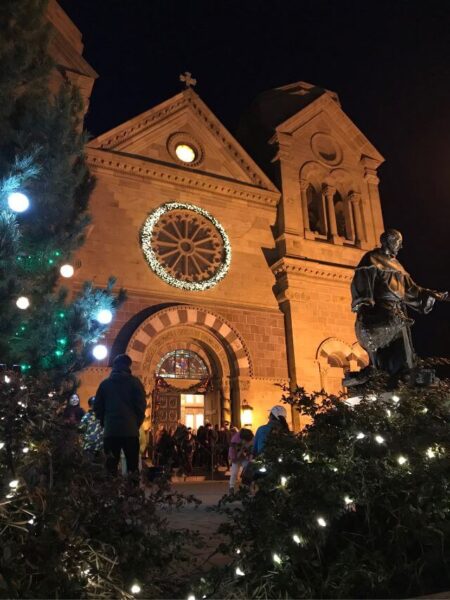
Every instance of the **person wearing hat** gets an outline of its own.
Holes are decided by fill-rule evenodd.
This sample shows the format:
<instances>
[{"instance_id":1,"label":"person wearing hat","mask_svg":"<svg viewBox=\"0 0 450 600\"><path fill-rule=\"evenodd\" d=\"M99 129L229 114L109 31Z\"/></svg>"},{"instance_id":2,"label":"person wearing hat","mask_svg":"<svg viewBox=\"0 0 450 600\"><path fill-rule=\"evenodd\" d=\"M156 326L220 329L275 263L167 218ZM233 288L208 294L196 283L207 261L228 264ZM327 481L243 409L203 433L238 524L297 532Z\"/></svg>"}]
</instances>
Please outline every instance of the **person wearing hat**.
<instances>
[{"instance_id":1,"label":"person wearing hat","mask_svg":"<svg viewBox=\"0 0 450 600\"><path fill-rule=\"evenodd\" d=\"M275 405L270 411L269 416L269 420L267 424L259 427L256 432L253 444L253 448L252 455L255 457L263 451L268 437L269 433L273 431L289 432L289 427L287 423L287 413L285 407L280 405Z\"/></svg>"},{"instance_id":2,"label":"person wearing hat","mask_svg":"<svg viewBox=\"0 0 450 600\"><path fill-rule=\"evenodd\" d=\"M114 359L111 373L108 378L101 382L96 394L94 410L104 430L103 444L106 457L106 468L113 476L117 474L121 451L124 452L128 474L138 472L139 460L139 430L144 420L146 405L146 397L145 390L140 380L131 373L132 360L127 354L121 354Z\"/></svg>"}]
</instances>

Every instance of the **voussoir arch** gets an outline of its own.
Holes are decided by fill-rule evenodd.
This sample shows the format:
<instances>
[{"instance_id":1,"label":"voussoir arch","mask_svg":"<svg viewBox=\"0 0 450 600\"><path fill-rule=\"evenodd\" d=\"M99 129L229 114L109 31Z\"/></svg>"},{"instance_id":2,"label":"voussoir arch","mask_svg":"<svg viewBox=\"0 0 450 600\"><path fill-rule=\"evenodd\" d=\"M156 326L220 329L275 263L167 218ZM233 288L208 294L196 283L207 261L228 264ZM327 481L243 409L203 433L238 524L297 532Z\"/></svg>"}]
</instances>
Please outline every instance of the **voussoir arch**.
<instances>
[{"instance_id":1,"label":"voussoir arch","mask_svg":"<svg viewBox=\"0 0 450 600\"><path fill-rule=\"evenodd\" d=\"M207 309L189 305L178 305L163 309L150 316L140 324L131 337L127 347L127 352L132 359L135 367L139 369L143 363L147 347L160 332L179 326L190 326L209 330L224 346L232 363L234 373L242 377L253 376L253 367L249 351L242 337L236 328L219 315Z\"/></svg>"}]
</instances>

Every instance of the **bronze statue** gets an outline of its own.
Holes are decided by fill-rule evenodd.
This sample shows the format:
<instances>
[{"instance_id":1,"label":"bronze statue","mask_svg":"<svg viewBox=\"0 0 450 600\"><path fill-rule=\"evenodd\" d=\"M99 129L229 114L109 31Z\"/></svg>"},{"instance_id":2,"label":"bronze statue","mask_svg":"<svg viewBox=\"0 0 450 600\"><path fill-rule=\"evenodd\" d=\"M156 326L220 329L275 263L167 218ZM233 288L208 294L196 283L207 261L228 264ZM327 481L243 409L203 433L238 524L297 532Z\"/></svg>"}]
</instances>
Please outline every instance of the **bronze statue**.
<instances>
[{"instance_id":1,"label":"bronze statue","mask_svg":"<svg viewBox=\"0 0 450 600\"><path fill-rule=\"evenodd\" d=\"M393 376L407 376L416 367L417 359L413 348L410 329L414 322L408 315L407 306L425 315L431 311L436 300L444 301L448 300L448 292L439 292L419 287L405 270L396 257L402 246L402 235L398 230L388 229L380 237L381 246L365 254L356 268L351 286L352 298L352 311L357 313L355 329L358 341L367 352L370 359L370 365L358 375L350 374L344 381L345 385L364 383L373 369L382 370Z\"/></svg>"}]
</instances>

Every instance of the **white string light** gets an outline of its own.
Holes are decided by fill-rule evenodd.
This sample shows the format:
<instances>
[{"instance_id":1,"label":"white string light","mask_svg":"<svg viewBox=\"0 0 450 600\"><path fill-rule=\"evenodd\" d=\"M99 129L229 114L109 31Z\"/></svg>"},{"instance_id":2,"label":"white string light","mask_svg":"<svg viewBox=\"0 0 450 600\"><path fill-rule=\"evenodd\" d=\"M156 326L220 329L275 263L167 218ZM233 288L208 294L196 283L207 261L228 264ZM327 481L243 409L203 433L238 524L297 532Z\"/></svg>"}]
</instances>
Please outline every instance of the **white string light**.
<instances>
[{"instance_id":1,"label":"white string light","mask_svg":"<svg viewBox=\"0 0 450 600\"><path fill-rule=\"evenodd\" d=\"M104 324L109 324L112 320L113 316L112 312L108 309L102 309L96 314L95 318L99 323Z\"/></svg>"},{"instance_id":2,"label":"white string light","mask_svg":"<svg viewBox=\"0 0 450 600\"><path fill-rule=\"evenodd\" d=\"M299 535L295 533L292 537L293 541L298 545L300 545L304 544L305 540L304 540L303 536Z\"/></svg>"},{"instance_id":3,"label":"white string light","mask_svg":"<svg viewBox=\"0 0 450 600\"><path fill-rule=\"evenodd\" d=\"M265 466L262 466L259 470L259 472L263 473L267 472L267 470Z\"/></svg>"},{"instance_id":4,"label":"white string light","mask_svg":"<svg viewBox=\"0 0 450 600\"><path fill-rule=\"evenodd\" d=\"M19 309L24 310L25 310L30 307L30 302L28 298L24 296L20 296L16 301L16 305Z\"/></svg>"},{"instance_id":5,"label":"white string light","mask_svg":"<svg viewBox=\"0 0 450 600\"><path fill-rule=\"evenodd\" d=\"M94 357L98 360L103 360L108 355L108 351L106 347L106 346L99 344L93 348L92 353Z\"/></svg>"},{"instance_id":6,"label":"white string light","mask_svg":"<svg viewBox=\"0 0 450 600\"><path fill-rule=\"evenodd\" d=\"M312 462L311 456L307 453L304 453L303 456L303 460L304 458L305 462L309 462L308 463Z\"/></svg>"},{"instance_id":7,"label":"white string light","mask_svg":"<svg viewBox=\"0 0 450 600\"><path fill-rule=\"evenodd\" d=\"M399 464L400 465L404 465L407 461L408 459L404 456L400 455L397 459L397 461Z\"/></svg>"},{"instance_id":8,"label":"white string light","mask_svg":"<svg viewBox=\"0 0 450 600\"><path fill-rule=\"evenodd\" d=\"M365 439L365 434L363 432L359 432L356 437L359 440L363 439L364 437Z\"/></svg>"},{"instance_id":9,"label":"white string light","mask_svg":"<svg viewBox=\"0 0 450 600\"><path fill-rule=\"evenodd\" d=\"M19 481L17 480L13 480L9 482L9 487L16 490L19 485Z\"/></svg>"},{"instance_id":10,"label":"white string light","mask_svg":"<svg viewBox=\"0 0 450 600\"><path fill-rule=\"evenodd\" d=\"M282 476L280 482L281 486L284 487L286 486L287 482L287 478L284 476Z\"/></svg>"},{"instance_id":11,"label":"white string light","mask_svg":"<svg viewBox=\"0 0 450 600\"><path fill-rule=\"evenodd\" d=\"M4 442L0 442L0 450L4 448L5 444Z\"/></svg>"},{"instance_id":12,"label":"white string light","mask_svg":"<svg viewBox=\"0 0 450 600\"><path fill-rule=\"evenodd\" d=\"M392 413L390 409L386 409L386 413L389 419L392 415Z\"/></svg>"},{"instance_id":13,"label":"white string light","mask_svg":"<svg viewBox=\"0 0 450 600\"><path fill-rule=\"evenodd\" d=\"M392 397L392 401L395 403L399 403L400 401L400 397L396 395L393 395Z\"/></svg>"},{"instance_id":14,"label":"white string light","mask_svg":"<svg viewBox=\"0 0 450 600\"><path fill-rule=\"evenodd\" d=\"M135 583L131 586L130 590L133 595L138 594L141 592L141 588L139 584Z\"/></svg>"},{"instance_id":15,"label":"white string light","mask_svg":"<svg viewBox=\"0 0 450 600\"><path fill-rule=\"evenodd\" d=\"M195 595L191 594L187 597L187 600L196 600Z\"/></svg>"},{"instance_id":16,"label":"white string light","mask_svg":"<svg viewBox=\"0 0 450 600\"><path fill-rule=\"evenodd\" d=\"M354 500L347 495L347 496L344 497L344 502L347 506L348 505L354 504Z\"/></svg>"},{"instance_id":17,"label":"white string light","mask_svg":"<svg viewBox=\"0 0 450 600\"><path fill-rule=\"evenodd\" d=\"M11 192L8 197L8 205L11 210L15 212L19 212L20 213L26 211L28 208L30 203L28 197L24 194L20 192Z\"/></svg>"},{"instance_id":18,"label":"white string light","mask_svg":"<svg viewBox=\"0 0 450 600\"><path fill-rule=\"evenodd\" d=\"M274 563L279 565L280 564L282 563L282 560L280 556L276 553L275 552L272 556L273 560Z\"/></svg>"},{"instance_id":19,"label":"white string light","mask_svg":"<svg viewBox=\"0 0 450 600\"><path fill-rule=\"evenodd\" d=\"M238 566L235 570L235 574L238 576L245 576L245 574L243 570Z\"/></svg>"},{"instance_id":20,"label":"white string light","mask_svg":"<svg viewBox=\"0 0 450 600\"><path fill-rule=\"evenodd\" d=\"M385 440L384 439L381 435L377 434L375 437L375 441L379 444L385 443L384 442Z\"/></svg>"},{"instance_id":21,"label":"white string light","mask_svg":"<svg viewBox=\"0 0 450 600\"><path fill-rule=\"evenodd\" d=\"M5 383L9 383L11 382L11 378L7 375L5 375L4 378Z\"/></svg>"},{"instance_id":22,"label":"white string light","mask_svg":"<svg viewBox=\"0 0 450 600\"><path fill-rule=\"evenodd\" d=\"M205 210L195 205L175 202L169 202L155 209L148 217L142 229L141 236L141 243L144 254L151 269L164 281L170 285L181 289L185 289L193 291L202 291L211 288L224 278L229 269L231 261L231 245L228 237L222 225L209 213ZM171 275L163 266L159 261L158 256L153 249L151 245L154 227L164 214L174 210L189 210L201 215L210 221L218 231L222 239L224 248L224 259L215 272L210 278L199 282L179 280Z\"/></svg>"},{"instance_id":23,"label":"white string light","mask_svg":"<svg viewBox=\"0 0 450 600\"><path fill-rule=\"evenodd\" d=\"M318 525L322 527L326 527L327 525L327 524L326 520L322 517L318 517L317 520Z\"/></svg>"},{"instance_id":24,"label":"white string light","mask_svg":"<svg viewBox=\"0 0 450 600\"><path fill-rule=\"evenodd\" d=\"M74 267L69 264L65 264L60 267L60 273L62 277L67 278L71 278L74 274Z\"/></svg>"},{"instance_id":25,"label":"white string light","mask_svg":"<svg viewBox=\"0 0 450 600\"><path fill-rule=\"evenodd\" d=\"M432 447L429 447L426 451L426 456L431 459L431 458L435 458L436 454Z\"/></svg>"}]
</instances>

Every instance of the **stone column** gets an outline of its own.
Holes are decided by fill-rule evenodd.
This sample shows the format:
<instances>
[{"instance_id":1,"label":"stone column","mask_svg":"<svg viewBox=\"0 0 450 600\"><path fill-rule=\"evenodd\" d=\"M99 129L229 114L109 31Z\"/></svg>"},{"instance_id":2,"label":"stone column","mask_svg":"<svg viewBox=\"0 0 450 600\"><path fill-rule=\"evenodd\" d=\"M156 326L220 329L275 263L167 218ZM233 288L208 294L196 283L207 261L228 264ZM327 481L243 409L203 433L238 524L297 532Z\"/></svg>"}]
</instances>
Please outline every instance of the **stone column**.
<instances>
[{"instance_id":1,"label":"stone column","mask_svg":"<svg viewBox=\"0 0 450 600\"><path fill-rule=\"evenodd\" d=\"M328 224L328 236L330 240L337 244L343 244L343 241L338 234L337 227L336 216L334 204L334 195L336 191L334 187L326 184L323 188L323 193L326 199Z\"/></svg>"},{"instance_id":2,"label":"stone column","mask_svg":"<svg viewBox=\"0 0 450 600\"><path fill-rule=\"evenodd\" d=\"M356 192L351 192L348 198L352 206L355 226L355 244L361 246L361 243L365 240L364 227L362 218L361 205L361 195Z\"/></svg>"},{"instance_id":3,"label":"stone column","mask_svg":"<svg viewBox=\"0 0 450 600\"><path fill-rule=\"evenodd\" d=\"M310 229L309 216L308 205L307 190L310 182L301 179L300 182L301 204L304 228L304 232L305 238L310 239L314 239L314 234Z\"/></svg>"},{"instance_id":4,"label":"stone column","mask_svg":"<svg viewBox=\"0 0 450 600\"><path fill-rule=\"evenodd\" d=\"M378 187L379 181L377 174L377 169L381 161L379 161L363 156L360 162L364 170L364 179L366 183L368 195L367 201L361 208L365 214L366 234L366 239L362 245L363 248L371 248L378 243L379 237L384 230L384 226Z\"/></svg>"}]
</instances>

